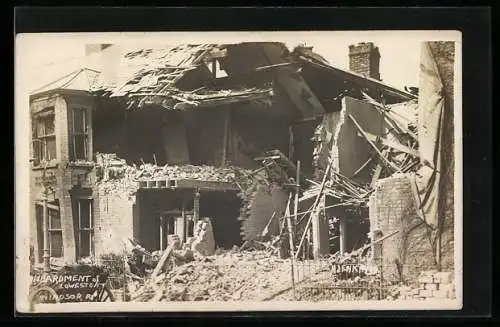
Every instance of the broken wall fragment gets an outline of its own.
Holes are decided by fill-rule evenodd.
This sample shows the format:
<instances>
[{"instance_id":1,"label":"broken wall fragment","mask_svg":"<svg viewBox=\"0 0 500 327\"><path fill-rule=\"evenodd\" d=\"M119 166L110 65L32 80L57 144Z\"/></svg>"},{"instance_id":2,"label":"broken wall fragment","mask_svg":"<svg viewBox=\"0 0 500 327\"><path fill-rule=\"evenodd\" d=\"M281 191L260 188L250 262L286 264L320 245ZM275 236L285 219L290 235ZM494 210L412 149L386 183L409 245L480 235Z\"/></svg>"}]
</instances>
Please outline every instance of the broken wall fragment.
<instances>
[{"instance_id":1,"label":"broken wall fragment","mask_svg":"<svg viewBox=\"0 0 500 327\"><path fill-rule=\"evenodd\" d=\"M374 152L372 147L362 134L361 136L356 123L360 125L365 132L378 137L385 135L386 125L383 116L370 104L363 101L348 97L342 99L342 109L340 113L339 121L335 130L333 138L332 153L334 159L333 163L335 171L345 176L361 182L370 182L371 164L362 171L357 170L364 165ZM351 115L355 120L350 119ZM352 176L357 172L356 176Z\"/></svg>"}]
</instances>

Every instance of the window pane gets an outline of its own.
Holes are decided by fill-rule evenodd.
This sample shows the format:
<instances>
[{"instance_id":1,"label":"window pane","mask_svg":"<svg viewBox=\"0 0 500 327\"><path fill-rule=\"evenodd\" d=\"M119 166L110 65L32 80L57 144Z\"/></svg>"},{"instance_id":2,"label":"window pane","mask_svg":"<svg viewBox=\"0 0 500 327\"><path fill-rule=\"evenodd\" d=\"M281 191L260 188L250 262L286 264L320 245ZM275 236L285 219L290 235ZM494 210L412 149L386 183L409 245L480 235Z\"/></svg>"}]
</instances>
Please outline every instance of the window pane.
<instances>
[{"instance_id":1,"label":"window pane","mask_svg":"<svg viewBox=\"0 0 500 327\"><path fill-rule=\"evenodd\" d=\"M42 119L40 117L36 122L36 134L38 137L46 135L45 134L45 125Z\"/></svg>"},{"instance_id":2,"label":"window pane","mask_svg":"<svg viewBox=\"0 0 500 327\"><path fill-rule=\"evenodd\" d=\"M61 222L59 213L57 210L49 209L49 217L50 229L61 229Z\"/></svg>"},{"instance_id":3,"label":"window pane","mask_svg":"<svg viewBox=\"0 0 500 327\"><path fill-rule=\"evenodd\" d=\"M55 137L49 137L51 138L47 138L46 141L47 160L55 159L56 157L56 142Z\"/></svg>"},{"instance_id":4,"label":"window pane","mask_svg":"<svg viewBox=\"0 0 500 327\"><path fill-rule=\"evenodd\" d=\"M41 147L40 140L33 140L33 154L36 160L37 159L41 159L42 155L41 154Z\"/></svg>"},{"instance_id":5,"label":"window pane","mask_svg":"<svg viewBox=\"0 0 500 327\"><path fill-rule=\"evenodd\" d=\"M86 159L86 145L85 147L86 136L84 135L75 135L74 138L74 151L75 159Z\"/></svg>"},{"instance_id":6,"label":"window pane","mask_svg":"<svg viewBox=\"0 0 500 327\"><path fill-rule=\"evenodd\" d=\"M175 219L173 218L169 218L168 221L168 227L167 232L169 235L174 234L175 234Z\"/></svg>"},{"instance_id":7,"label":"window pane","mask_svg":"<svg viewBox=\"0 0 500 327\"><path fill-rule=\"evenodd\" d=\"M45 131L45 135L47 135L54 134L55 130L54 121L54 116L52 115L44 118Z\"/></svg>"},{"instance_id":8,"label":"window pane","mask_svg":"<svg viewBox=\"0 0 500 327\"><path fill-rule=\"evenodd\" d=\"M40 158L43 160L47 160L47 144L46 139L42 139L40 143L40 148L41 154Z\"/></svg>"},{"instance_id":9,"label":"window pane","mask_svg":"<svg viewBox=\"0 0 500 327\"><path fill-rule=\"evenodd\" d=\"M91 227L90 214L90 200L80 200L80 229L86 228L90 228Z\"/></svg>"},{"instance_id":10,"label":"window pane","mask_svg":"<svg viewBox=\"0 0 500 327\"><path fill-rule=\"evenodd\" d=\"M91 256L91 247L90 249L91 243L91 238L92 234L91 231L80 231L80 257L87 257Z\"/></svg>"},{"instance_id":11,"label":"window pane","mask_svg":"<svg viewBox=\"0 0 500 327\"><path fill-rule=\"evenodd\" d=\"M79 133L83 133L86 131L85 124L85 109L74 109L73 112L73 124L74 132Z\"/></svg>"},{"instance_id":12,"label":"window pane","mask_svg":"<svg viewBox=\"0 0 500 327\"><path fill-rule=\"evenodd\" d=\"M63 255L63 248L62 231L54 231L50 232L50 256L53 257L62 257Z\"/></svg>"}]
</instances>

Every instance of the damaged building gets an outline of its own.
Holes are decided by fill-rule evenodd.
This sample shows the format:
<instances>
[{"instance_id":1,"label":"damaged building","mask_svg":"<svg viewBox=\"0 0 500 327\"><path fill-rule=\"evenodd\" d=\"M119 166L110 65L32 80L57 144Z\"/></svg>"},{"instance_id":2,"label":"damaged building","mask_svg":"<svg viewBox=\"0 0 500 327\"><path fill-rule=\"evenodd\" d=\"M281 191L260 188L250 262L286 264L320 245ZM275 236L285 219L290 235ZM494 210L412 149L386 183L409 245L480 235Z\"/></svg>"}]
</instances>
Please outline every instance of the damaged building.
<instances>
[{"instance_id":1,"label":"damaged building","mask_svg":"<svg viewBox=\"0 0 500 327\"><path fill-rule=\"evenodd\" d=\"M422 156L421 145L430 143L420 133L423 100L439 92L420 86L418 93L398 89L382 83L379 69L380 53L374 43L360 43L349 48L350 71L335 68L310 48L300 46L291 51L282 43L256 43L185 45L157 48L125 49L118 45L93 45L87 47L87 65L33 92L30 96L32 136L31 159L31 240L35 261L41 263L44 257L70 262L123 250L123 239L132 239L149 251L165 250L175 237L185 242L194 237L196 223L208 218L213 229L214 247L228 248L266 237L283 235L287 217L293 216L294 255L315 257L351 252L378 238L387 237L400 230L399 235L387 239L383 249L372 248L374 255L382 250L391 269L403 269L403 256L412 257L401 242L412 242L407 231L422 229L421 234L428 234L429 216L436 217L435 202L422 207L419 195L426 194L415 176L420 168L435 171L436 164L444 165L445 160ZM439 65L437 76L447 76L450 68L448 62ZM436 240L418 250L436 254ZM436 140L434 125L426 129ZM449 76L442 83L449 94ZM448 112L453 112L448 99L444 101Z\"/></svg>"}]
</instances>

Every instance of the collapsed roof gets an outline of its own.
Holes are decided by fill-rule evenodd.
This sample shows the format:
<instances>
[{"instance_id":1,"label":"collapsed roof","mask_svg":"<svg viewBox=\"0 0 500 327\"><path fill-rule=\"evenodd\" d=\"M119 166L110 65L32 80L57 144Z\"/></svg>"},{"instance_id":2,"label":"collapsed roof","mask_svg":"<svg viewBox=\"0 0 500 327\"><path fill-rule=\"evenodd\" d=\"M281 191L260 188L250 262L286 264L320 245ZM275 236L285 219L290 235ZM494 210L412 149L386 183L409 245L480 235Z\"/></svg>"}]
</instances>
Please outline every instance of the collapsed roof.
<instances>
[{"instance_id":1,"label":"collapsed roof","mask_svg":"<svg viewBox=\"0 0 500 327\"><path fill-rule=\"evenodd\" d=\"M280 88L305 117L319 115L327 111L339 110L336 104L340 98L346 95L353 96L365 92L378 99L383 98L388 103L396 103L416 99L413 94L394 88L376 80L333 67L324 58L313 52L311 48L297 47L291 53L283 43L271 42L251 42L253 43L184 45L157 48L127 49L120 46L111 46L92 57L93 68L100 65L99 69L82 68L35 91L36 94L58 89L78 89L104 97L117 98L125 101L129 107L140 107L146 104L157 104L169 109L184 109L188 107L216 106L236 102L259 101L269 106L274 91Z\"/></svg>"},{"instance_id":2,"label":"collapsed roof","mask_svg":"<svg viewBox=\"0 0 500 327\"><path fill-rule=\"evenodd\" d=\"M414 94L401 90L386 84L376 79L368 77L346 70L340 69L329 64L316 54L309 48L303 48L299 47L293 50L294 58L300 63L301 69L301 74L311 88L322 102L325 108L330 108L334 102L338 107L340 99L345 96L350 96L355 98L362 99L363 92L378 100L383 100L387 104L399 103L418 99ZM341 109L332 109L335 111Z\"/></svg>"}]
</instances>

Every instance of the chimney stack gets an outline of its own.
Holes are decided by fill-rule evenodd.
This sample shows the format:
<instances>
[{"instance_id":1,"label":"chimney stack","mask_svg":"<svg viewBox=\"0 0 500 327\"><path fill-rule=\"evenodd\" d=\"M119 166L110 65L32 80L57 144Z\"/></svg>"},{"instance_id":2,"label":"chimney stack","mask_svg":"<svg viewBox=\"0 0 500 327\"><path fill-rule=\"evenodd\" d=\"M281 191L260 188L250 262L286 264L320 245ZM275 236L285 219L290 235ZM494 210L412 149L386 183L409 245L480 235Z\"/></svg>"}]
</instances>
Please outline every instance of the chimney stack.
<instances>
[{"instance_id":1,"label":"chimney stack","mask_svg":"<svg viewBox=\"0 0 500 327\"><path fill-rule=\"evenodd\" d=\"M349 45L349 70L362 75L368 77L380 80L380 73L379 69L380 57L379 49L371 42L363 43L365 42L354 45Z\"/></svg>"}]
</instances>

